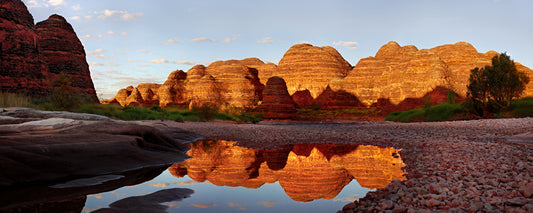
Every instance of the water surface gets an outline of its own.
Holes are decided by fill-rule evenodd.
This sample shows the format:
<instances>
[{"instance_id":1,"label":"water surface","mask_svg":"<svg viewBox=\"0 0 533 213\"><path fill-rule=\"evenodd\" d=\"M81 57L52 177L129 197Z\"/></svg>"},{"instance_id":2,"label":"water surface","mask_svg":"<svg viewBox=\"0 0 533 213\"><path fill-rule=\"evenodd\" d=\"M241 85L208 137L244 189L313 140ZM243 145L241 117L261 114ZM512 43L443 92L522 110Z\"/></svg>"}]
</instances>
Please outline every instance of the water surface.
<instances>
[{"instance_id":1,"label":"water surface","mask_svg":"<svg viewBox=\"0 0 533 213\"><path fill-rule=\"evenodd\" d=\"M384 187L394 180L404 180L402 169L404 165L399 156L398 151L392 148L362 145L302 144L286 146L275 150L260 150L236 146L236 142L206 140L190 144L191 149L186 153L192 157L184 162L174 164L154 179L138 185L124 187L110 192L88 195L83 211L88 212L107 207L113 202L124 198L152 193L164 189L186 188L194 191L190 196L178 201L165 202L169 212L317 212L328 212L337 210L346 204L364 196L368 191Z\"/></svg>"}]
</instances>

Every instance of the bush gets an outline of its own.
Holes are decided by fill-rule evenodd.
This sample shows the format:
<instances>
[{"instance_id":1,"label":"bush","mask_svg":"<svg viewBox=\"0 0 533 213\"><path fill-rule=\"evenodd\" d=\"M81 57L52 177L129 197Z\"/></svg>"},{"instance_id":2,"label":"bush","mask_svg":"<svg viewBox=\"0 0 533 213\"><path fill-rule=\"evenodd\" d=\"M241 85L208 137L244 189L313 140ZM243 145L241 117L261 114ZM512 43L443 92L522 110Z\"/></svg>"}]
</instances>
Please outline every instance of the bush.
<instances>
[{"instance_id":1,"label":"bush","mask_svg":"<svg viewBox=\"0 0 533 213\"><path fill-rule=\"evenodd\" d=\"M454 116L459 113L463 113L464 111L461 105L459 104L442 104L429 108L426 114L426 118L425 120L430 122L441 121L445 121L449 120Z\"/></svg>"},{"instance_id":2,"label":"bush","mask_svg":"<svg viewBox=\"0 0 533 213\"><path fill-rule=\"evenodd\" d=\"M425 109L417 109L405 111L398 111L390 113L385 119L387 121L412 122L415 121L427 121L431 122L440 121L446 121L452 119L455 115L460 114L465 112L460 104L442 104L438 105Z\"/></svg>"},{"instance_id":3,"label":"bush","mask_svg":"<svg viewBox=\"0 0 533 213\"><path fill-rule=\"evenodd\" d=\"M466 110L474 114L481 116L485 116L485 112L497 113L510 107L511 101L515 98L519 97L525 88L529 80L528 76L523 73L518 71L514 63L506 53L500 53L502 54L492 57L492 66L486 66L483 68L476 68L472 69L469 79L469 85L467 85L467 103L464 105Z\"/></svg>"},{"instance_id":4,"label":"bush","mask_svg":"<svg viewBox=\"0 0 533 213\"><path fill-rule=\"evenodd\" d=\"M388 121L389 121L410 122L421 119L425 116L426 110L422 109L413 109L415 110L411 110L400 112L393 112L386 117L385 120Z\"/></svg>"},{"instance_id":5,"label":"bush","mask_svg":"<svg viewBox=\"0 0 533 213\"><path fill-rule=\"evenodd\" d=\"M525 99L513 100L511 103L510 110L511 108L511 113L513 117L533 117L533 98L523 98Z\"/></svg>"}]
</instances>

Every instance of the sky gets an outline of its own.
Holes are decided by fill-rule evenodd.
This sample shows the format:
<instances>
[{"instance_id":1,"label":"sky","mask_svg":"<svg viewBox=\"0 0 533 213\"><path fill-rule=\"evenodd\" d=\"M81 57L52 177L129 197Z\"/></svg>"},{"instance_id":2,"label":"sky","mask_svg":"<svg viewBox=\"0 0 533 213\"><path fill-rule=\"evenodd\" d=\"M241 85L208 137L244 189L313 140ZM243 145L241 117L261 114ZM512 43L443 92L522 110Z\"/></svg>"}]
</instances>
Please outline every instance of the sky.
<instances>
[{"instance_id":1,"label":"sky","mask_svg":"<svg viewBox=\"0 0 533 213\"><path fill-rule=\"evenodd\" d=\"M402 45L416 45L420 50L463 41L471 43L479 52L495 51L506 52L516 61L533 69L533 1L529 0L319 0L226 0L89 0L23 0L37 23L46 19L52 14L63 15L73 27L85 48L92 78L99 98L112 98L120 88L141 83L163 83L171 72L178 69L186 71L196 64L207 65L213 61L257 57L263 61L277 64L284 54L294 44L307 43L317 46L333 46L354 67L361 58L375 55L379 48L390 41L395 41Z\"/></svg>"}]
</instances>

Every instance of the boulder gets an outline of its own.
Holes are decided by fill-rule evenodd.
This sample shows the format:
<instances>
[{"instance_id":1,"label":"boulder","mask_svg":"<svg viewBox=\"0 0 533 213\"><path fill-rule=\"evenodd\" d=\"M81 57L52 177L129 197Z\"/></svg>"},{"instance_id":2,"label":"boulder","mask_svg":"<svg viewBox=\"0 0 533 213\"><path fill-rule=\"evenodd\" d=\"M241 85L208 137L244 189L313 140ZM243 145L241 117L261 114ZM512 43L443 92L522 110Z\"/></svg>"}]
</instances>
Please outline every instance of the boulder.
<instances>
[{"instance_id":1,"label":"boulder","mask_svg":"<svg viewBox=\"0 0 533 213\"><path fill-rule=\"evenodd\" d=\"M263 92L263 100L260 106L256 108L256 111L263 113L263 117L266 119L286 119L295 117L297 114L296 108L296 104L288 93L286 85L284 79L275 76L270 78L269 79L265 88Z\"/></svg>"},{"instance_id":2,"label":"boulder","mask_svg":"<svg viewBox=\"0 0 533 213\"><path fill-rule=\"evenodd\" d=\"M292 96L292 98L299 108L302 108L310 106L314 104L314 100L310 92L307 89L305 90L296 91Z\"/></svg>"},{"instance_id":3,"label":"boulder","mask_svg":"<svg viewBox=\"0 0 533 213\"><path fill-rule=\"evenodd\" d=\"M198 135L178 129L155 124L148 126L133 122L115 121L103 116L64 112L49 112L20 108L7 108L1 110L0 120L7 120L11 122L1 122L0 147L0 168L3 172L0 176L0 187L22 185L39 181L50 181L72 177L89 177L132 170L140 168L170 164L184 160L187 156L183 153L189 148L182 144L199 139Z\"/></svg>"}]
</instances>

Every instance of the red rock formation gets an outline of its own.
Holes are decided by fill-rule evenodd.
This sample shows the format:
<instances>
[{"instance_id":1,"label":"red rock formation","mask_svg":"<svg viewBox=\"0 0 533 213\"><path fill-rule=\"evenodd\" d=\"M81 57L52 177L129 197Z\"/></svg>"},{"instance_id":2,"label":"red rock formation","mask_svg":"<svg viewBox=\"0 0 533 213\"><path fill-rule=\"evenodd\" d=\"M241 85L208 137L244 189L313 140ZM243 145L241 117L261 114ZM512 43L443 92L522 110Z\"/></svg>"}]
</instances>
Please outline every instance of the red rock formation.
<instances>
[{"instance_id":1,"label":"red rock formation","mask_svg":"<svg viewBox=\"0 0 533 213\"><path fill-rule=\"evenodd\" d=\"M88 64L86 60L86 56L84 48L71 25L61 16L53 14L47 20L37 23L36 28L39 38L38 40L41 56L47 66L50 73L55 74L65 73L70 78L73 87L88 95L97 101L95 89L91 78Z\"/></svg>"},{"instance_id":2,"label":"red rock formation","mask_svg":"<svg viewBox=\"0 0 533 213\"><path fill-rule=\"evenodd\" d=\"M263 100L260 106L255 110L262 113L265 119L285 119L292 118L296 116L296 104L288 93L287 88L285 82L282 78L274 76L268 79L268 81L264 91L263 92Z\"/></svg>"},{"instance_id":3,"label":"red rock formation","mask_svg":"<svg viewBox=\"0 0 533 213\"><path fill-rule=\"evenodd\" d=\"M51 86L47 78L48 73L39 53L38 36L34 29L34 22L33 18L22 1L16 0L14 1L0 1L0 91L5 92L30 94L29 95L38 97L47 95Z\"/></svg>"},{"instance_id":4,"label":"red rock formation","mask_svg":"<svg viewBox=\"0 0 533 213\"><path fill-rule=\"evenodd\" d=\"M245 108L251 108L256 106L258 102L262 100L262 91L264 87L259 81L257 69L243 65L243 61L232 60L227 61L219 61L211 63L206 69L206 72L220 82L225 92L223 94L226 106L221 106L224 108L230 107Z\"/></svg>"},{"instance_id":5,"label":"red rock formation","mask_svg":"<svg viewBox=\"0 0 533 213\"><path fill-rule=\"evenodd\" d=\"M413 46L400 46L395 42L390 42L379 49L375 57L362 58L345 79L332 81L331 85L334 90L343 89L355 95L364 103L369 106L375 103L380 99L389 99L392 104L397 105L401 102L410 98L418 99L440 86L454 91L461 97L465 98L470 70L476 67L483 67L491 64L491 58L499 53L492 51L485 53L479 53L471 44L464 42L440 46L430 49L419 50ZM533 86L528 86L524 96L533 95ZM533 77L533 71L526 68L520 70Z\"/></svg>"},{"instance_id":6,"label":"red rock formation","mask_svg":"<svg viewBox=\"0 0 533 213\"><path fill-rule=\"evenodd\" d=\"M313 105L314 104L314 100L309 91L309 90L305 89L307 90L303 90L295 92L292 96L292 98L299 108L302 108Z\"/></svg>"},{"instance_id":7,"label":"red rock formation","mask_svg":"<svg viewBox=\"0 0 533 213\"><path fill-rule=\"evenodd\" d=\"M194 107L200 107L206 105L213 107L220 107L226 103L225 98L225 89L221 83L216 80L212 75L206 74L201 78L192 82L187 82L187 91L189 103L189 108L191 109Z\"/></svg>"},{"instance_id":8,"label":"red rock formation","mask_svg":"<svg viewBox=\"0 0 533 213\"><path fill-rule=\"evenodd\" d=\"M53 15L48 19L35 25L33 18L22 1L18 0L0 2L0 91L4 92L21 93L36 97L42 97L49 94L52 86L50 82L58 73L65 72L70 79L73 87L88 95L96 102L97 99L85 57L84 49L71 26L64 18L58 15Z\"/></svg>"},{"instance_id":9,"label":"red rock formation","mask_svg":"<svg viewBox=\"0 0 533 213\"><path fill-rule=\"evenodd\" d=\"M359 107L364 107L364 105L359 101L357 97L352 94L342 90L334 91L328 86L316 99L315 102L322 109L328 109L326 110L335 109L341 109Z\"/></svg>"},{"instance_id":10,"label":"red rock formation","mask_svg":"<svg viewBox=\"0 0 533 213\"><path fill-rule=\"evenodd\" d=\"M288 92L293 95L296 91L305 90L305 89L309 90L313 98L316 98L328 85L333 80L345 77L350 71L352 67L333 47L316 47L309 44L299 44L291 47L285 54L279 63L277 73L273 74L282 78L287 82Z\"/></svg>"},{"instance_id":11,"label":"red rock formation","mask_svg":"<svg viewBox=\"0 0 533 213\"><path fill-rule=\"evenodd\" d=\"M181 106L185 106L188 104L185 98L185 81L187 77L187 73L186 73L181 70L176 70L170 74L164 84L157 90L157 94L159 98L159 104L161 107L165 107L169 105Z\"/></svg>"}]
</instances>

